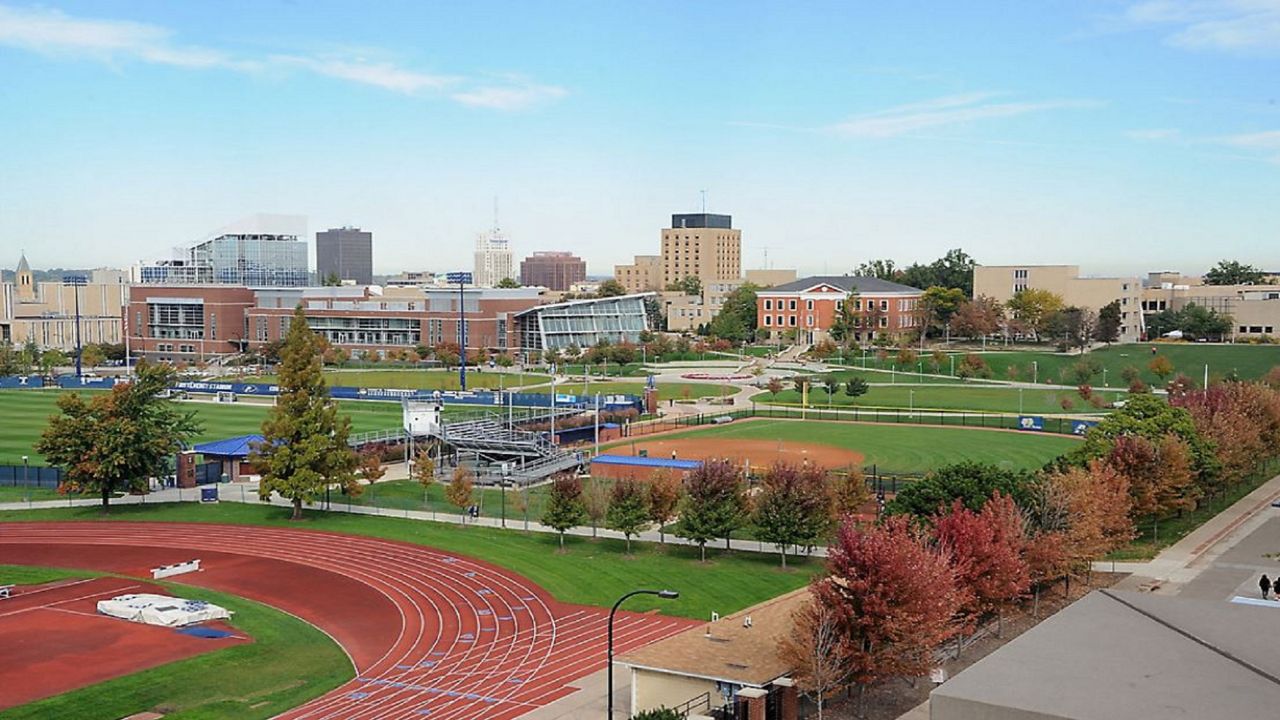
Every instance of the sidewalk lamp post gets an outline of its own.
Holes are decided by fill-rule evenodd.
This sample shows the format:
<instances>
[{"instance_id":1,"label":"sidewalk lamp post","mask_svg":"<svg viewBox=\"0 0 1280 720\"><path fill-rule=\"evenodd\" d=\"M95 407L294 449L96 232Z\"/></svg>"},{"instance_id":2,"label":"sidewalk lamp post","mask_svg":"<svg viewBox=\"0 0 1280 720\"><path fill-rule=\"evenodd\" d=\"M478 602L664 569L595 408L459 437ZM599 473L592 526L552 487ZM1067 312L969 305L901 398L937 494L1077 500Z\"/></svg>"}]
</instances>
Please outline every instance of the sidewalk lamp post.
<instances>
[{"instance_id":1,"label":"sidewalk lamp post","mask_svg":"<svg viewBox=\"0 0 1280 720\"><path fill-rule=\"evenodd\" d=\"M955 357L954 353L949 355L950 361L950 374L953 378L955 375Z\"/></svg>"},{"instance_id":2,"label":"sidewalk lamp post","mask_svg":"<svg viewBox=\"0 0 1280 720\"><path fill-rule=\"evenodd\" d=\"M679 598L679 591L666 589L662 590L641 589L630 592L619 598L614 604L610 612L608 621L607 662L607 690L608 696L607 709L607 720L611 720L614 716L613 691L613 631L615 613L625 600L637 595L653 595L662 599L671 600Z\"/></svg>"},{"instance_id":3,"label":"sidewalk lamp post","mask_svg":"<svg viewBox=\"0 0 1280 720\"><path fill-rule=\"evenodd\" d=\"M1104 387L1109 387L1107 380L1107 368L1104 367L1102 371L1103 373L1103 379Z\"/></svg>"},{"instance_id":4,"label":"sidewalk lamp post","mask_svg":"<svg viewBox=\"0 0 1280 720\"><path fill-rule=\"evenodd\" d=\"M909 418L914 418L914 395L915 389L909 389Z\"/></svg>"}]
</instances>

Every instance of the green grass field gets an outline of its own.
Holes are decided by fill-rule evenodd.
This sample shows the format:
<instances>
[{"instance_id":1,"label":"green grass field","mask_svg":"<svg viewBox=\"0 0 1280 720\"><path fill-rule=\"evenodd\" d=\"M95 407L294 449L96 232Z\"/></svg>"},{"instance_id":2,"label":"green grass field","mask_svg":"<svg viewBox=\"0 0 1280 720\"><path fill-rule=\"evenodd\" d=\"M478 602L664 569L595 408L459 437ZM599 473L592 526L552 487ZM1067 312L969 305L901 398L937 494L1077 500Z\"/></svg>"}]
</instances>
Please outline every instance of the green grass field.
<instances>
[{"instance_id":1,"label":"green grass field","mask_svg":"<svg viewBox=\"0 0 1280 720\"><path fill-rule=\"evenodd\" d=\"M724 553L708 545L708 563L698 562L698 548L633 542L633 555L626 556L622 540L566 537L566 552L558 552L555 535L339 513L308 512L306 521L290 522L288 508L236 503L212 505L182 504L113 507L110 519L125 521L211 522L311 529L372 536L424 545L484 560L520 573L565 602L608 607L618 596L635 588L649 586L658 579L681 592L681 598L674 602L638 597L628 603L629 610L656 609L669 615L705 619L712 610L726 614L803 586L822 563L796 559L787 572L776 568L776 556L753 553ZM101 521L97 507L0 512L0 521L68 520Z\"/></svg>"},{"instance_id":2,"label":"green grass field","mask_svg":"<svg viewBox=\"0 0 1280 720\"><path fill-rule=\"evenodd\" d=\"M295 617L251 601L201 588L161 582L176 595L204 599L233 610L232 625L254 638L252 642L163 665L0 712L2 720L61 718L113 720L162 707L167 718L268 718L326 692L353 677L355 672L342 649L323 632ZM61 569L0 565L0 581L29 584L94 574Z\"/></svg>"},{"instance_id":3,"label":"green grass field","mask_svg":"<svg viewBox=\"0 0 1280 720\"><path fill-rule=\"evenodd\" d=\"M0 392L0 463L21 464L21 456L29 455L32 464L40 464L44 461L31 449L46 426L49 417L58 413L56 405L60 393L55 391L9 390ZM259 432L270 406L245 403L192 402L181 403L182 409L194 411L204 428L197 441L206 441ZM352 419L352 431L357 433L399 427L402 422L402 408L396 403L353 401L340 403L341 411Z\"/></svg>"},{"instance_id":4,"label":"green grass field","mask_svg":"<svg viewBox=\"0 0 1280 720\"><path fill-rule=\"evenodd\" d=\"M440 390L458 390L460 386L458 371L407 369L330 369L323 372L329 386ZM468 389L485 389L538 384L550 381L549 375L535 373L500 373L493 371L476 371L469 369L467 375ZM275 383L278 379L273 375L244 377L243 382Z\"/></svg>"},{"instance_id":5,"label":"green grass field","mask_svg":"<svg viewBox=\"0 0 1280 720\"><path fill-rule=\"evenodd\" d=\"M862 423L764 420L751 420L663 436L668 438L681 437L717 438L728 442L739 439L816 443L849 448L863 454L867 466L874 464L879 471L898 474L919 474L944 465L967 460L990 463L1011 469L1036 469L1075 446L1078 440L1070 437L1004 431L907 425L882 425Z\"/></svg>"},{"instance_id":6,"label":"green grass field","mask_svg":"<svg viewBox=\"0 0 1280 720\"><path fill-rule=\"evenodd\" d=\"M836 407L847 406L987 411L1012 413L1047 414L1070 412L1099 412L1073 390L1026 389L1020 393L1016 388L994 385L927 385L872 386L866 394L855 398L848 397L841 389L830 397L830 404ZM757 402L778 402L798 405L801 401L800 393L788 388L774 397L767 393L755 397ZM808 401L811 407L828 407L828 395L825 388L817 387L810 390ZM1094 393L1105 397L1109 402L1124 397L1124 392L1099 390ZM1069 411L1064 409L1061 402L1066 397L1073 405Z\"/></svg>"},{"instance_id":7,"label":"green grass field","mask_svg":"<svg viewBox=\"0 0 1280 720\"><path fill-rule=\"evenodd\" d=\"M645 388L645 382L608 381L604 382L592 382L587 383L577 382L556 384L556 392L562 394L593 395L597 393L604 394L619 394L642 395ZM686 397L686 389L690 398L727 394L731 395L737 391L736 386L711 383L679 382L658 382L659 400L680 399ZM550 393L550 385L534 388L530 388L530 392L539 393Z\"/></svg>"}]
</instances>

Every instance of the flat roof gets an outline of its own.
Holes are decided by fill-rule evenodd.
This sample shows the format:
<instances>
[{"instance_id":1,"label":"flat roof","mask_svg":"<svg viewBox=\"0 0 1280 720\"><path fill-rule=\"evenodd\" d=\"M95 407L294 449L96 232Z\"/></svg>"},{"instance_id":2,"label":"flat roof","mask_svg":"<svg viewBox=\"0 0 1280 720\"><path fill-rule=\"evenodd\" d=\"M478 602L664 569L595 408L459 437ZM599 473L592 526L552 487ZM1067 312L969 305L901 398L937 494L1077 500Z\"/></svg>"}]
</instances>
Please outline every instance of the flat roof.
<instances>
[{"instance_id":1,"label":"flat roof","mask_svg":"<svg viewBox=\"0 0 1280 720\"><path fill-rule=\"evenodd\" d=\"M591 462L594 464L645 467L666 468L684 470L692 470L702 466L702 461L694 460L668 458L605 454L596 456ZM589 428L593 426L584 426Z\"/></svg>"},{"instance_id":2,"label":"flat roof","mask_svg":"<svg viewBox=\"0 0 1280 720\"><path fill-rule=\"evenodd\" d=\"M646 292L598 298L594 298L578 299L556 303L543 304L515 313L516 317L532 313L571 306L647 297L657 295L653 292Z\"/></svg>"},{"instance_id":3,"label":"flat roof","mask_svg":"<svg viewBox=\"0 0 1280 720\"><path fill-rule=\"evenodd\" d=\"M789 674L793 669L778 657L779 642L791 631L793 614L811 597L807 586L773 599L620 656L618 662L636 668L752 686L761 687ZM750 627L744 625L747 617L751 618Z\"/></svg>"},{"instance_id":4,"label":"flat roof","mask_svg":"<svg viewBox=\"0 0 1280 720\"><path fill-rule=\"evenodd\" d=\"M1082 720L1142 720L1165 717L1206 718L1272 717L1280 706L1280 609L1134 592L1100 590L1082 598L936 688L931 695L931 720L970 718L1068 718Z\"/></svg>"}]
</instances>

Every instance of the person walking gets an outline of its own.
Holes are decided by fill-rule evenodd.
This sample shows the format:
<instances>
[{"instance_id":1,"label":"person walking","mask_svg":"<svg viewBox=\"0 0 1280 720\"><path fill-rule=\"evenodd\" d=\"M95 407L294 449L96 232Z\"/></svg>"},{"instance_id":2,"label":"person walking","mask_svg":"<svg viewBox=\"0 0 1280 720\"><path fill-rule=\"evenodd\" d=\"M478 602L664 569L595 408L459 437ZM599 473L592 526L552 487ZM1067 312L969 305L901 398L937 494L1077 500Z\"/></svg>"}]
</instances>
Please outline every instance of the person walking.
<instances>
[{"instance_id":1,"label":"person walking","mask_svg":"<svg viewBox=\"0 0 1280 720\"><path fill-rule=\"evenodd\" d=\"M1272 582L1265 573L1264 573L1259 581L1259 585L1263 599L1267 599L1268 595L1272 588ZM1280 576L1277 579L1277 584L1280 585Z\"/></svg>"}]
</instances>

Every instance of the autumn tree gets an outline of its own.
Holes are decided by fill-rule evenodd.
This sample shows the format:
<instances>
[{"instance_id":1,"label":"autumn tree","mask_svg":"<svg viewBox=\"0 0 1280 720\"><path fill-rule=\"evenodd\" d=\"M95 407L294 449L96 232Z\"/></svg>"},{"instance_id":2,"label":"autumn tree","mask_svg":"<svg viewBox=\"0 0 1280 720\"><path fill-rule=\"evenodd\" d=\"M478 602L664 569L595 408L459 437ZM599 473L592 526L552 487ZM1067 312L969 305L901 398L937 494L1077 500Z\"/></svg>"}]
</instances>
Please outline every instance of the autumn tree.
<instances>
[{"instance_id":1,"label":"autumn tree","mask_svg":"<svg viewBox=\"0 0 1280 720\"><path fill-rule=\"evenodd\" d=\"M626 541L626 553L631 554L631 537L637 535L649 525L649 507L647 490L641 481L629 478L621 478L614 482L611 492L605 520L609 528L623 533Z\"/></svg>"},{"instance_id":2,"label":"autumn tree","mask_svg":"<svg viewBox=\"0 0 1280 720\"><path fill-rule=\"evenodd\" d=\"M610 489L593 479L584 487L583 496L584 506L587 516L591 523L593 539L598 536L598 528L605 520L610 504Z\"/></svg>"},{"instance_id":3,"label":"autumn tree","mask_svg":"<svg viewBox=\"0 0 1280 720\"><path fill-rule=\"evenodd\" d=\"M560 549L564 550L564 536L567 531L582 524L586 519L586 512L583 496L583 488L580 480L572 476L562 476L552 482L548 495L546 508L541 519L541 523L556 530L559 536Z\"/></svg>"},{"instance_id":4,"label":"autumn tree","mask_svg":"<svg viewBox=\"0 0 1280 720\"><path fill-rule=\"evenodd\" d=\"M1085 467L1071 467L1051 473L1047 479L1051 487L1061 495L1067 514L1066 528L1062 536L1062 551L1072 570L1077 571L1087 568L1091 562L1132 540L1136 533L1130 515L1130 498L1127 478L1100 461L1094 459Z\"/></svg>"},{"instance_id":5,"label":"autumn tree","mask_svg":"<svg viewBox=\"0 0 1280 720\"><path fill-rule=\"evenodd\" d=\"M848 683L848 670L844 653L846 646L842 631L842 623L837 607L817 600L816 593L811 593L811 597L793 613L790 631L779 642L778 654L783 663L791 669L791 677L796 683L798 690L812 701L816 707L818 720L823 720L827 701Z\"/></svg>"},{"instance_id":6,"label":"autumn tree","mask_svg":"<svg viewBox=\"0 0 1280 720\"><path fill-rule=\"evenodd\" d=\"M469 468L463 465L458 465L454 470L450 483L445 489L445 496L448 502L457 508L465 521L467 509L473 504L474 472Z\"/></svg>"},{"instance_id":7,"label":"autumn tree","mask_svg":"<svg viewBox=\"0 0 1280 720\"><path fill-rule=\"evenodd\" d=\"M777 398L775 396L784 389L782 381L778 376L771 376L766 385L766 390L770 393L771 399Z\"/></svg>"},{"instance_id":8,"label":"autumn tree","mask_svg":"<svg viewBox=\"0 0 1280 720\"><path fill-rule=\"evenodd\" d=\"M1159 397L1143 394L1128 397L1124 406L1106 415L1085 437L1084 442L1065 455L1065 461L1082 467L1091 459L1103 458L1110 453L1116 438L1125 435L1138 435L1157 442L1167 434L1173 434L1186 443L1190 451L1197 482L1206 493L1215 489L1219 474L1219 461L1215 453L1214 443L1201 434L1188 408L1174 406Z\"/></svg>"},{"instance_id":9,"label":"autumn tree","mask_svg":"<svg viewBox=\"0 0 1280 720\"><path fill-rule=\"evenodd\" d=\"M907 517L891 517L879 526L863 530L846 521L828 550L827 581L814 584L816 600L834 609L841 621L845 665L852 681L859 684L860 690L889 677L919 677L935 666L934 650L957 632L951 619L964 600L945 552L931 544L917 526Z\"/></svg>"},{"instance_id":10,"label":"autumn tree","mask_svg":"<svg viewBox=\"0 0 1280 720\"><path fill-rule=\"evenodd\" d=\"M266 500L274 492L291 501L294 521L302 518L302 503L311 502L330 484L350 485L356 465L356 455L349 445L350 418L338 413L337 405L330 396L322 371L321 342L319 336L310 330L305 313L300 304L295 310L280 352L278 396L262 426L263 442L255 445L249 461L263 470L259 490L261 499Z\"/></svg>"},{"instance_id":11,"label":"autumn tree","mask_svg":"<svg viewBox=\"0 0 1280 720\"><path fill-rule=\"evenodd\" d=\"M864 473L856 467L851 467L845 471L834 473L829 480L829 491L832 499L831 506L835 527L848 516L857 514L864 505L871 500L871 491L867 484Z\"/></svg>"},{"instance_id":12,"label":"autumn tree","mask_svg":"<svg viewBox=\"0 0 1280 720\"><path fill-rule=\"evenodd\" d=\"M1020 511L1011 498L997 492L978 513L967 508L957 499L947 513L933 519L934 533L939 545L948 553L960 587L967 590L965 601L960 608L962 626L969 627L983 616L993 613L999 615L1027 594L1030 583L1030 574L1027 562L1022 555L1026 536Z\"/></svg>"},{"instance_id":13,"label":"autumn tree","mask_svg":"<svg viewBox=\"0 0 1280 720\"><path fill-rule=\"evenodd\" d=\"M1198 434L1214 447L1219 468L1219 480L1222 485L1238 482L1252 472L1260 459L1274 454L1274 449L1280 440L1280 394L1259 383L1217 383L1208 389L1189 391L1169 398L1170 403L1189 414Z\"/></svg>"},{"instance_id":14,"label":"autumn tree","mask_svg":"<svg viewBox=\"0 0 1280 720\"><path fill-rule=\"evenodd\" d=\"M744 485L740 471L732 461L708 459L702 465L690 472L686 481L686 493L680 504L680 517L675 531L677 535L694 542L699 546L701 560L705 562L705 545L710 539L725 537L727 549L732 532L741 526L746 518L747 504Z\"/></svg>"},{"instance_id":15,"label":"autumn tree","mask_svg":"<svg viewBox=\"0 0 1280 720\"><path fill-rule=\"evenodd\" d=\"M107 514L112 493L167 473L169 460L201 431L194 412L184 411L161 395L174 380L174 372L168 367L139 362L132 382L116 384L111 391L95 395L87 401L80 393L65 393L58 400L59 415L53 416L33 448L51 464L62 468L67 482L81 489L98 491L101 498L101 511Z\"/></svg>"},{"instance_id":16,"label":"autumn tree","mask_svg":"<svg viewBox=\"0 0 1280 720\"><path fill-rule=\"evenodd\" d=\"M665 525L674 519L681 496L680 480L665 470L659 470L651 478L648 484L648 519L659 527L660 543L665 543Z\"/></svg>"},{"instance_id":17,"label":"autumn tree","mask_svg":"<svg viewBox=\"0 0 1280 720\"><path fill-rule=\"evenodd\" d=\"M413 477L422 487L424 491L429 489L435 481L436 464L430 454L429 449L424 448L417 453L413 465Z\"/></svg>"},{"instance_id":18,"label":"autumn tree","mask_svg":"<svg viewBox=\"0 0 1280 720\"><path fill-rule=\"evenodd\" d=\"M1163 381L1174 372L1174 366L1167 356L1157 354L1148 364L1148 369Z\"/></svg>"},{"instance_id":19,"label":"autumn tree","mask_svg":"<svg viewBox=\"0 0 1280 720\"><path fill-rule=\"evenodd\" d=\"M358 462L360 476L370 484L373 484L386 475L386 470L382 464L381 451L377 446L372 446L359 453Z\"/></svg>"},{"instance_id":20,"label":"autumn tree","mask_svg":"<svg viewBox=\"0 0 1280 720\"><path fill-rule=\"evenodd\" d=\"M832 515L830 495L827 491L824 469L812 465L798 466L792 463L778 462L770 468L760 485L760 493L755 499L755 522L758 538L776 546L780 554L781 565L785 570L787 550L794 546L812 547L822 540L829 530Z\"/></svg>"},{"instance_id":21,"label":"autumn tree","mask_svg":"<svg viewBox=\"0 0 1280 720\"><path fill-rule=\"evenodd\" d=\"M973 299L962 302L957 309L952 319L952 334L964 337L975 338L991 335L998 331L1004 315L1003 308L998 302L988 296L980 296Z\"/></svg>"},{"instance_id":22,"label":"autumn tree","mask_svg":"<svg viewBox=\"0 0 1280 720\"><path fill-rule=\"evenodd\" d=\"M1190 449L1185 442L1175 435L1167 434L1154 441L1139 435L1130 434L1117 437L1103 462L1128 479L1131 502L1131 513L1134 519L1151 516L1159 519L1172 513L1195 508L1199 494L1192 465Z\"/></svg>"}]
</instances>

